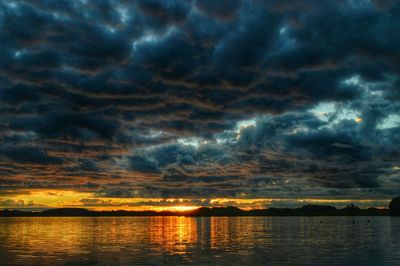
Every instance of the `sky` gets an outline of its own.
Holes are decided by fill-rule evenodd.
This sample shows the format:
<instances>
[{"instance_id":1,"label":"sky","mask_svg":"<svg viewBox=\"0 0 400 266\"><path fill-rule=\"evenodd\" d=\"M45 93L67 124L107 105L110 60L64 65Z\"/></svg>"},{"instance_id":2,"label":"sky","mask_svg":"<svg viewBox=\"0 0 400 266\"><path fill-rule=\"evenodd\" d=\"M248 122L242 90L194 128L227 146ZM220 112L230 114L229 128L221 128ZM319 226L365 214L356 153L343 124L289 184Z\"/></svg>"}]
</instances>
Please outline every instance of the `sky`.
<instances>
[{"instance_id":1,"label":"sky","mask_svg":"<svg viewBox=\"0 0 400 266\"><path fill-rule=\"evenodd\" d=\"M295 206L312 203L342 206L352 202L360 206L386 206L389 199L400 194L400 4L398 0L291 0L136 0L57 0L0 0L0 208L26 208L81 207L95 209L188 209L200 206L236 206L244 208Z\"/></svg>"}]
</instances>

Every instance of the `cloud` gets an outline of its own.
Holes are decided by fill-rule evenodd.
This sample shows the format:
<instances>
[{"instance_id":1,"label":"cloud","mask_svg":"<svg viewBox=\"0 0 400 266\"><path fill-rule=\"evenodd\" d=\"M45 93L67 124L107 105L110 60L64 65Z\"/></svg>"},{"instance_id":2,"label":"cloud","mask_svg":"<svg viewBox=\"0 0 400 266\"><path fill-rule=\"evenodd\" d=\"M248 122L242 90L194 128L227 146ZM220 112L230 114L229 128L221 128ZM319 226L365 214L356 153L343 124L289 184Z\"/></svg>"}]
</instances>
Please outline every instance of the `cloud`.
<instances>
[{"instance_id":1,"label":"cloud","mask_svg":"<svg viewBox=\"0 0 400 266\"><path fill-rule=\"evenodd\" d=\"M0 199L0 206L4 207L2 208L21 209L27 209L38 210L43 209L47 207L46 205L38 204L33 201L25 202L27 201L21 200L14 200L6 198L2 199Z\"/></svg>"},{"instance_id":2,"label":"cloud","mask_svg":"<svg viewBox=\"0 0 400 266\"><path fill-rule=\"evenodd\" d=\"M238 12L242 2L241 0L236 0L228 1L230 0L215 1L211 1L207 0L205 1L196 1L196 7L200 10L206 14L219 19L223 20L227 20L229 21L234 19L237 18Z\"/></svg>"},{"instance_id":3,"label":"cloud","mask_svg":"<svg viewBox=\"0 0 400 266\"><path fill-rule=\"evenodd\" d=\"M36 147L21 147L9 146L0 148L0 152L3 157L3 160L7 161L8 160L12 162L20 163L35 164L49 164L62 163L62 158L53 157L49 156L45 150L40 149Z\"/></svg>"}]
</instances>

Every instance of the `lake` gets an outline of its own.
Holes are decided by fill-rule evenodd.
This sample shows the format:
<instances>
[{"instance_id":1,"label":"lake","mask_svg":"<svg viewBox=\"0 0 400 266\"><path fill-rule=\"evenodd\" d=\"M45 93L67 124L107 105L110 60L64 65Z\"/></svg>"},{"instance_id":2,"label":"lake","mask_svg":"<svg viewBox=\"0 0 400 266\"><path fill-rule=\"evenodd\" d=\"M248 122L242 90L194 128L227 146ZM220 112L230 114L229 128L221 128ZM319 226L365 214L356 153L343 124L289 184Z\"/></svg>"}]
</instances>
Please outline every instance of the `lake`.
<instances>
[{"instance_id":1,"label":"lake","mask_svg":"<svg viewBox=\"0 0 400 266\"><path fill-rule=\"evenodd\" d=\"M55 218L51 217L7 218L2 217L0 221L0 265L162 265L322 265L400 265L400 217L232 217L90 217Z\"/></svg>"}]
</instances>

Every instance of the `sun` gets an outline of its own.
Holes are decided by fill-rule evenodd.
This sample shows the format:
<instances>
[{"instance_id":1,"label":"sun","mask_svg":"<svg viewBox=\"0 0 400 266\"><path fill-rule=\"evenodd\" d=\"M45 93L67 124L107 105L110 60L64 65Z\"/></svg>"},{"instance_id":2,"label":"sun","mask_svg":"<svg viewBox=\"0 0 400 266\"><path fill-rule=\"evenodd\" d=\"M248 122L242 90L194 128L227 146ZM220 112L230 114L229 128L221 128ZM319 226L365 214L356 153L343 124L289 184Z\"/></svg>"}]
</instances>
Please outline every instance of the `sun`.
<instances>
[{"instance_id":1,"label":"sun","mask_svg":"<svg viewBox=\"0 0 400 266\"><path fill-rule=\"evenodd\" d=\"M181 212L193 210L199 208L196 206L170 206L172 207L168 207L168 210Z\"/></svg>"}]
</instances>

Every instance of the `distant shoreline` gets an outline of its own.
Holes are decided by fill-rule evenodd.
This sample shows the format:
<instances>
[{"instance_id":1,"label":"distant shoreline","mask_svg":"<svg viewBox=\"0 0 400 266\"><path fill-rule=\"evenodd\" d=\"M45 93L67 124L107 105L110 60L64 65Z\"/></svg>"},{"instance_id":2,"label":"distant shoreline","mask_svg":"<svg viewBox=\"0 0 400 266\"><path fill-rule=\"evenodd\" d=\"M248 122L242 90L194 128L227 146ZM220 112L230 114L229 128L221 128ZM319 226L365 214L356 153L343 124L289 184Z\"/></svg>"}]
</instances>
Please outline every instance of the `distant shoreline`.
<instances>
[{"instance_id":1,"label":"distant shoreline","mask_svg":"<svg viewBox=\"0 0 400 266\"><path fill-rule=\"evenodd\" d=\"M387 209L378 209L376 208L362 209L352 206L341 209L337 209L331 206L311 205L307 205L299 208L275 208L248 210L244 210L234 207L211 207L213 208L204 207L188 211L126 211L122 210L112 211L95 211L78 208L67 208L51 209L38 212L31 211L11 210L0 210L0 217L131 217L166 216L206 217L234 217L257 216L266 216L270 217L277 216L360 216L400 216L400 213L394 213Z\"/></svg>"}]
</instances>

